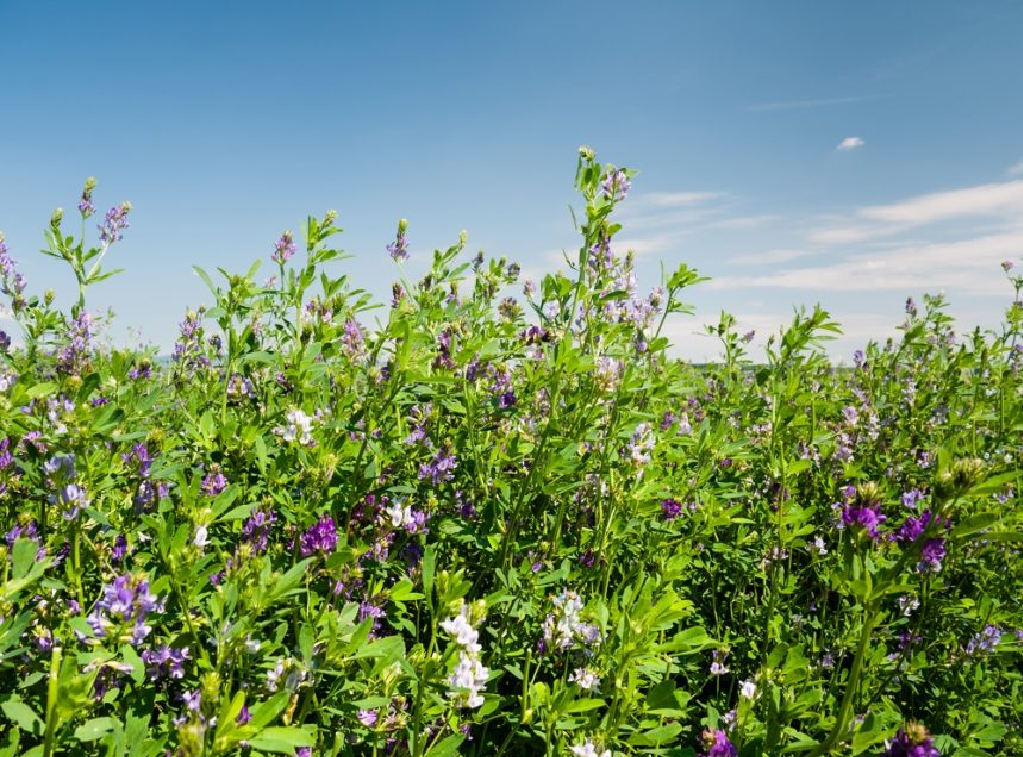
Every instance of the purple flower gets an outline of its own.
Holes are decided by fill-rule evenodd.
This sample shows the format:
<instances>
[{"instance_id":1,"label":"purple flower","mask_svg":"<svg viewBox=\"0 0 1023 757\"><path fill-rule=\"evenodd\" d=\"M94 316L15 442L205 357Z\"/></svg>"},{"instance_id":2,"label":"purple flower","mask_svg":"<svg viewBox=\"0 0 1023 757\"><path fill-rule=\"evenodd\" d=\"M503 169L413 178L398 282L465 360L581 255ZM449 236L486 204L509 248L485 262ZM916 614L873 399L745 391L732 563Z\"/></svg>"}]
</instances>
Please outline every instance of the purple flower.
<instances>
[{"instance_id":1,"label":"purple flower","mask_svg":"<svg viewBox=\"0 0 1023 757\"><path fill-rule=\"evenodd\" d=\"M620 201L625 199L631 186L631 183L625 171L621 169L612 169L607 174L601 185L604 195L607 199Z\"/></svg>"},{"instance_id":2,"label":"purple flower","mask_svg":"<svg viewBox=\"0 0 1023 757\"><path fill-rule=\"evenodd\" d=\"M300 552L303 557L307 557L315 553L329 554L335 551L337 547L337 529L334 519L330 516L324 515L300 537Z\"/></svg>"},{"instance_id":3,"label":"purple flower","mask_svg":"<svg viewBox=\"0 0 1023 757\"><path fill-rule=\"evenodd\" d=\"M4 236L0 232L0 292L12 297L12 304L16 313L26 304L22 294L26 286L25 277L17 271L15 260L9 256Z\"/></svg>"},{"instance_id":4,"label":"purple flower","mask_svg":"<svg viewBox=\"0 0 1023 757\"><path fill-rule=\"evenodd\" d=\"M113 547L111 551L111 561L118 565L127 555L127 542L125 536L119 535L116 539Z\"/></svg>"},{"instance_id":5,"label":"purple flower","mask_svg":"<svg viewBox=\"0 0 1023 757\"><path fill-rule=\"evenodd\" d=\"M137 466L139 475L143 477L148 477L150 472L152 457L147 446L143 443L137 443L131 447L130 451L121 455L122 460L127 464L134 464Z\"/></svg>"},{"instance_id":6,"label":"purple flower","mask_svg":"<svg viewBox=\"0 0 1023 757\"><path fill-rule=\"evenodd\" d=\"M189 648L173 648L166 645L152 648L144 650L141 654L141 658L145 664L147 674L151 681L158 682L168 679L181 680L185 674L183 664L189 657Z\"/></svg>"},{"instance_id":7,"label":"purple flower","mask_svg":"<svg viewBox=\"0 0 1023 757\"><path fill-rule=\"evenodd\" d=\"M704 730L701 736L702 746L704 750L701 754L704 757L738 757L738 753L737 749L730 741L726 733L721 730Z\"/></svg>"},{"instance_id":8,"label":"purple flower","mask_svg":"<svg viewBox=\"0 0 1023 757\"><path fill-rule=\"evenodd\" d=\"M94 605L92 611L86 618L96 637L105 637L119 624L133 624L130 631L130 643L137 646L147 637L151 629L145 622L148 615L154 612L162 612L164 603L149 591L149 581L145 578L134 578L128 573L115 578L113 582L103 586L102 596Z\"/></svg>"},{"instance_id":9,"label":"purple flower","mask_svg":"<svg viewBox=\"0 0 1023 757\"><path fill-rule=\"evenodd\" d=\"M401 219L398 226L398 231L395 242L387 245L387 250L394 261L409 259L408 249L408 242L406 233L407 229L407 220Z\"/></svg>"},{"instance_id":10,"label":"purple flower","mask_svg":"<svg viewBox=\"0 0 1023 757\"><path fill-rule=\"evenodd\" d=\"M298 747L295 753L296 757L312 757L312 747Z\"/></svg>"},{"instance_id":11,"label":"purple flower","mask_svg":"<svg viewBox=\"0 0 1023 757\"><path fill-rule=\"evenodd\" d=\"M661 503L661 507L664 519L670 522L679 516L682 510L682 505L675 499L670 498L662 501Z\"/></svg>"},{"instance_id":12,"label":"purple flower","mask_svg":"<svg viewBox=\"0 0 1023 757\"><path fill-rule=\"evenodd\" d=\"M236 723L240 725L245 725L251 720L251 716L249 711L248 706L243 704L242 708L236 718Z\"/></svg>"},{"instance_id":13,"label":"purple flower","mask_svg":"<svg viewBox=\"0 0 1023 757\"><path fill-rule=\"evenodd\" d=\"M243 541L251 544L254 553L259 554L265 552L268 546L268 538L272 527L276 520L276 515L273 509L256 509L243 525L242 532Z\"/></svg>"},{"instance_id":14,"label":"purple flower","mask_svg":"<svg viewBox=\"0 0 1023 757\"><path fill-rule=\"evenodd\" d=\"M882 757L941 757L939 750L935 747L933 739L923 725L912 723L907 723L904 729L900 729Z\"/></svg>"},{"instance_id":15,"label":"purple flower","mask_svg":"<svg viewBox=\"0 0 1023 757\"><path fill-rule=\"evenodd\" d=\"M419 476L420 480L430 479L431 483L435 485L443 481L448 481L452 480L454 476L453 472L457 465L457 461L454 455L447 453L443 450L439 450L433 459L430 463L424 463L420 465Z\"/></svg>"},{"instance_id":16,"label":"purple flower","mask_svg":"<svg viewBox=\"0 0 1023 757\"><path fill-rule=\"evenodd\" d=\"M273 253L271 255L271 259L275 262L281 265L286 264L295 253L296 249L293 239L293 234L289 231L285 231L275 244Z\"/></svg>"},{"instance_id":17,"label":"purple flower","mask_svg":"<svg viewBox=\"0 0 1023 757\"><path fill-rule=\"evenodd\" d=\"M996 625L992 624L988 624L983 630L975 634L967 645L966 652L969 655L988 654L992 653L1000 641L1002 633L1000 628Z\"/></svg>"},{"instance_id":18,"label":"purple flower","mask_svg":"<svg viewBox=\"0 0 1023 757\"><path fill-rule=\"evenodd\" d=\"M201 485L201 490L209 496L216 496L223 492L226 488L228 483L226 478L218 465L214 464L211 468L210 472L206 475Z\"/></svg>"},{"instance_id":19,"label":"purple flower","mask_svg":"<svg viewBox=\"0 0 1023 757\"><path fill-rule=\"evenodd\" d=\"M846 526L858 527L862 529L875 541L880 540L879 526L886 521L886 516L882 513L878 502L857 505L847 504L842 508L842 523Z\"/></svg>"},{"instance_id":20,"label":"purple flower","mask_svg":"<svg viewBox=\"0 0 1023 757\"><path fill-rule=\"evenodd\" d=\"M713 650L712 655L712 663L710 667L710 671L712 675L723 675L729 673L729 668L725 665L729 652L726 650Z\"/></svg>"},{"instance_id":21,"label":"purple flower","mask_svg":"<svg viewBox=\"0 0 1023 757\"><path fill-rule=\"evenodd\" d=\"M363 725L367 727L373 727L377 722L378 717L376 712L372 710L359 710L357 713L357 720Z\"/></svg>"},{"instance_id":22,"label":"purple flower","mask_svg":"<svg viewBox=\"0 0 1023 757\"><path fill-rule=\"evenodd\" d=\"M131 203L127 201L108 210L105 216L104 223L98 226L100 233L100 241L107 245L113 244L123 238L122 231L129 227L128 214L132 208Z\"/></svg>"},{"instance_id":23,"label":"purple flower","mask_svg":"<svg viewBox=\"0 0 1023 757\"><path fill-rule=\"evenodd\" d=\"M199 689L197 689L190 692L185 692L182 696L183 702L188 710L195 712L199 712L201 705L201 693Z\"/></svg>"}]
</instances>

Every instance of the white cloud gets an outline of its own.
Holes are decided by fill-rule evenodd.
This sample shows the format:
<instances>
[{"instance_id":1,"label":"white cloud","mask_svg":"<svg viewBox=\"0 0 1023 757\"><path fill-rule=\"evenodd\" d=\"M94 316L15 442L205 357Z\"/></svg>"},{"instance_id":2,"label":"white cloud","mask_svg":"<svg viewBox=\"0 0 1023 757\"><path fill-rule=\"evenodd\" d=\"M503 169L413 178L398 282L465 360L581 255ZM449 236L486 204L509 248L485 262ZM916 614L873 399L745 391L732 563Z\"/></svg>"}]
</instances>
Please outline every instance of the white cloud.
<instances>
[{"instance_id":1,"label":"white cloud","mask_svg":"<svg viewBox=\"0 0 1023 757\"><path fill-rule=\"evenodd\" d=\"M1008 176L1019 176L1023 175L1023 159L1012 167L1008 170Z\"/></svg>"},{"instance_id":2,"label":"white cloud","mask_svg":"<svg viewBox=\"0 0 1023 757\"><path fill-rule=\"evenodd\" d=\"M956 241L910 243L897 247L888 247L850 256L829 265L792 268L763 275L720 277L708 283L708 288L764 287L824 291L866 292L891 291L904 292L945 289L965 294L998 296L1005 293L1005 282L997 273L998 264L1017 250L1023 250L1023 225L1009 231Z\"/></svg>"},{"instance_id":3,"label":"white cloud","mask_svg":"<svg viewBox=\"0 0 1023 757\"><path fill-rule=\"evenodd\" d=\"M657 208L661 209L685 207L727 197L726 193L713 191L692 191L690 192L654 192L630 194L628 200L620 206L621 212L630 212L650 208Z\"/></svg>"},{"instance_id":4,"label":"white cloud","mask_svg":"<svg viewBox=\"0 0 1023 757\"><path fill-rule=\"evenodd\" d=\"M780 219L778 215L763 214L761 215L740 216L714 222L708 225L714 228L752 228L762 226Z\"/></svg>"},{"instance_id":5,"label":"white cloud","mask_svg":"<svg viewBox=\"0 0 1023 757\"><path fill-rule=\"evenodd\" d=\"M787 262L815 254L811 251L802 249L786 249L782 248L760 252L740 255L730 259L730 262L746 264L773 264Z\"/></svg>"},{"instance_id":6,"label":"white cloud","mask_svg":"<svg viewBox=\"0 0 1023 757\"><path fill-rule=\"evenodd\" d=\"M928 224L968 217L1002 217L1013 218L1023 211L1023 181L1012 181L925 194L902 202L862 208L856 211L852 223L813 231L808 235L811 242L827 245L856 243L883 236L887 236Z\"/></svg>"},{"instance_id":7,"label":"white cloud","mask_svg":"<svg viewBox=\"0 0 1023 757\"><path fill-rule=\"evenodd\" d=\"M823 343L828 354L837 359L848 359L854 350L863 347L870 340L883 340L897 333L901 317L896 304L890 313L870 313L847 311L830 312L831 318L841 327L842 333ZM662 334L670 339L672 354L692 362L714 361L721 358L723 353L720 341L714 336L708 335L704 329L708 326L717 327L720 313L708 313L692 317L667 320ZM755 332L755 336L747 351L753 360L764 360L763 350L768 338L791 325L793 318L793 309L783 307L773 312L740 312L735 314L737 332L743 334L751 330ZM812 307L807 306L806 313L812 312Z\"/></svg>"},{"instance_id":8,"label":"white cloud","mask_svg":"<svg viewBox=\"0 0 1023 757\"><path fill-rule=\"evenodd\" d=\"M847 151L856 149L862 147L865 143L863 139L859 137L847 137L840 142L836 149L840 151Z\"/></svg>"}]
</instances>

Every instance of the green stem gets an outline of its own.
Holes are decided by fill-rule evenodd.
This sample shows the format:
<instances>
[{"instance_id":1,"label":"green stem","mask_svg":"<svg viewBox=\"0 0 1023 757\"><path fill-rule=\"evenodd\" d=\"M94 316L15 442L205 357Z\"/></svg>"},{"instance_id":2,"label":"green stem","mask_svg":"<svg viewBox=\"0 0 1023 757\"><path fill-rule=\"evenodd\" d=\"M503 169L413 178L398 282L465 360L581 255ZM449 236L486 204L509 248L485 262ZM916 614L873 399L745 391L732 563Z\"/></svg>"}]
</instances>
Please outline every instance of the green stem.
<instances>
[{"instance_id":1,"label":"green stem","mask_svg":"<svg viewBox=\"0 0 1023 757\"><path fill-rule=\"evenodd\" d=\"M45 732L43 750L43 757L50 757L54 754L55 742L55 733L57 724L56 707L59 690L59 676L62 654L61 646L54 646L52 651L48 685L48 692L45 719Z\"/></svg>"}]
</instances>

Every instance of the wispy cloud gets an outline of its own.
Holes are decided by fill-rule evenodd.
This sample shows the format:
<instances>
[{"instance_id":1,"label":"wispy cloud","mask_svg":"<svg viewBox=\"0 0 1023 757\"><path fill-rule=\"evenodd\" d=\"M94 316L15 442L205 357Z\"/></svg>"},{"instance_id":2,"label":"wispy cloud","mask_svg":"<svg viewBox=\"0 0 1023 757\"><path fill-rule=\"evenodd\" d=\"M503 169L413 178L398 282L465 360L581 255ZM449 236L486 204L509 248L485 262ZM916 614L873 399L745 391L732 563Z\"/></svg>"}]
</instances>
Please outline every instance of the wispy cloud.
<instances>
[{"instance_id":1,"label":"wispy cloud","mask_svg":"<svg viewBox=\"0 0 1023 757\"><path fill-rule=\"evenodd\" d=\"M901 202L862 208L856 211L851 221L841 225L813 230L809 236L810 241L819 244L850 244L899 233L928 224L969 217L1004 217L1011 219L1023 211L1023 181L1011 181L926 194Z\"/></svg>"},{"instance_id":2,"label":"wispy cloud","mask_svg":"<svg viewBox=\"0 0 1023 757\"><path fill-rule=\"evenodd\" d=\"M1023 160L1022 160L1010 168L1007 172L1009 176L1023 176Z\"/></svg>"},{"instance_id":3,"label":"wispy cloud","mask_svg":"<svg viewBox=\"0 0 1023 757\"><path fill-rule=\"evenodd\" d=\"M734 228L739 229L760 227L773 222L779 220L779 216L771 214L740 216L729 218L714 222L708 225L714 228Z\"/></svg>"},{"instance_id":4,"label":"wispy cloud","mask_svg":"<svg viewBox=\"0 0 1023 757\"><path fill-rule=\"evenodd\" d=\"M619 206L618 216L624 226L624 231L618 242L618 247L633 250L638 256L675 251L684 237L697 229L721 217L730 200L729 193L717 191L680 191L676 192L657 192L631 195L626 202Z\"/></svg>"},{"instance_id":5,"label":"wispy cloud","mask_svg":"<svg viewBox=\"0 0 1023 757\"><path fill-rule=\"evenodd\" d=\"M1004 292L1005 282L994 273L999 263L1013 250L1023 250L1023 225L1009 231L963 240L905 244L850 256L827 265L792 268L762 275L721 277L707 283L709 288L763 287L839 292L910 291L946 289L968 294L996 296Z\"/></svg>"},{"instance_id":6,"label":"wispy cloud","mask_svg":"<svg viewBox=\"0 0 1023 757\"><path fill-rule=\"evenodd\" d=\"M855 103L875 99L870 96L845 96L840 97L812 99L777 101L748 105L745 109L751 111L770 111L802 109Z\"/></svg>"},{"instance_id":7,"label":"wispy cloud","mask_svg":"<svg viewBox=\"0 0 1023 757\"><path fill-rule=\"evenodd\" d=\"M620 207L622 211L627 213L639 209L646 209L653 208L664 209L688 207L727 197L727 193L716 191L693 191L683 192L650 192L630 195L629 200Z\"/></svg>"},{"instance_id":8,"label":"wispy cloud","mask_svg":"<svg viewBox=\"0 0 1023 757\"><path fill-rule=\"evenodd\" d=\"M775 249L755 253L739 255L729 259L733 263L761 265L774 264L787 262L809 256L814 254L812 251L803 249Z\"/></svg>"},{"instance_id":9,"label":"wispy cloud","mask_svg":"<svg viewBox=\"0 0 1023 757\"><path fill-rule=\"evenodd\" d=\"M844 139L837 145L836 150L843 151L851 151L863 147L865 143L862 138L854 136L855 137L848 137Z\"/></svg>"}]
</instances>

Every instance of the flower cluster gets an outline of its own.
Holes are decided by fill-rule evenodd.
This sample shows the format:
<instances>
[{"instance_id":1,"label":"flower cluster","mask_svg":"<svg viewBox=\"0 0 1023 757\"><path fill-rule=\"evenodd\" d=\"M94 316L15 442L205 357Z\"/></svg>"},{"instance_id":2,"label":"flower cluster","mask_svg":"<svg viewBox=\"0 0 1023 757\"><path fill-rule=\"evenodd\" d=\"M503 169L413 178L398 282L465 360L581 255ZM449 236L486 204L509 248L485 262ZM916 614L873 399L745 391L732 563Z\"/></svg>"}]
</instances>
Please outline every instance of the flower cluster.
<instances>
[{"instance_id":1,"label":"flower cluster","mask_svg":"<svg viewBox=\"0 0 1023 757\"><path fill-rule=\"evenodd\" d=\"M307 557L315 553L322 554L330 554L337 549L338 536L337 527L333 518L328 515L324 515L312 526L302 534L300 541L300 551L303 557Z\"/></svg>"},{"instance_id":2,"label":"flower cluster","mask_svg":"<svg viewBox=\"0 0 1023 757\"><path fill-rule=\"evenodd\" d=\"M701 746L703 750L700 757L738 757L738 751L724 730L704 730L701 736Z\"/></svg>"},{"instance_id":3,"label":"flower cluster","mask_svg":"<svg viewBox=\"0 0 1023 757\"><path fill-rule=\"evenodd\" d=\"M580 647L593 647L601 642L600 628L594 624L583 621L581 617L584 604L582 597L574 591L565 589L558 595L551 598L555 609L546 616L543 626L542 648L554 651L565 651Z\"/></svg>"},{"instance_id":4,"label":"flower cluster","mask_svg":"<svg viewBox=\"0 0 1023 757\"><path fill-rule=\"evenodd\" d=\"M941 757L940 751L935 747L933 739L923 725L915 723L907 723L905 728L900 729L893 740L889 743L883 757Z\"/></svg>"},{"instance_id":5,"label":"flower cluster","mask_svg":"<svg viewBox=\"0 0 1023 757\"><path fill-rule=\"evenodd\" d=\"M453 671L447 680L451 688L447 695L460 707L477 708L483 705L484 701L481 692L485 690L489 672L480 659L481 648L477 627L483 618L483 608L477 605L471 607L460 600L456 614L440 623L441 628L447 633L458 648L459 656Z\"/></svg>"},{"instance_id":6,"label":"flower cluster","mask_svg":"<svg viewBox=\"0 0 1023 757\"><path fill-rule=\"evenodd\" d=\"M148 616L155 612L163 612L164 602L150 592L148 578L125 574L116 577L112 583L103 586L101 598L95 602L91 612L86 619L96 638L103 638L111 635L122 628L130 643L136 646L142 643L153 629L146 622Z\"/></svg>"},{"instance_id":7,"label":"flower cluster","mask_svg":"<svg viewBox=\"0 0 1023 757\"><path fill-rule=\"evenodd\" d=\"M313 419L300 409L292 409L286 413L287 424L283 426L276 426L274 432L285 441L291 443L297 443L303 446L314 446L316 442L312 435Z\"/></svg>"}]
</instances>

